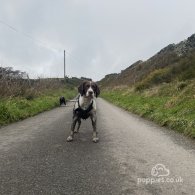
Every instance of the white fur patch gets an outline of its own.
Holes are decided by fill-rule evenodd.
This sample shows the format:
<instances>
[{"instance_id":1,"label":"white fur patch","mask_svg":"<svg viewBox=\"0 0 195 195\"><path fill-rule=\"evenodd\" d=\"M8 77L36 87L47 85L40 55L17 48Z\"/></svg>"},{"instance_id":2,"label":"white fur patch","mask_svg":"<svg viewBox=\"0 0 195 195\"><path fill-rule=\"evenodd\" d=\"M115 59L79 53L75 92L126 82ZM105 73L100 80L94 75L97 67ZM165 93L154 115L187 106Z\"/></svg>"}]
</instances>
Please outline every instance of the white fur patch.
<instances>
[{"instance_id":1,"label":"white fur patch","mask_svg":"<svg viewBox=\"0 0 195 195\"><path fill-rule=\"evenodd\" d=\"M82 96L79 97L79 102L80 107L84 110L86 110L92 102L93 100L93 109L96 110L96 103L95 98L91 98ZM74 106L74 109L77 109L79 106L78 107L78 102L76 102Z\"/></svg>"}]
</instances>

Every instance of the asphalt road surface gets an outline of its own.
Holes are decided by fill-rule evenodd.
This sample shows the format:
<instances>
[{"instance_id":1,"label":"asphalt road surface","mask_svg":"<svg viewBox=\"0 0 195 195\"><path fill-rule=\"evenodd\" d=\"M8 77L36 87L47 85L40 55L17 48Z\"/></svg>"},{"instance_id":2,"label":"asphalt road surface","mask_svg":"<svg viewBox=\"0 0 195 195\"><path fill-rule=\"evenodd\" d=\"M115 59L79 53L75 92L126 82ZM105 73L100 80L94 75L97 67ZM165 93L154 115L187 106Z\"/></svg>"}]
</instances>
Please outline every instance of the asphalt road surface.
<instances>
[{"instance_id":1,"label":"asphalt road surface","mask_svg":"<svg viewBox=\"0 0 195 195\"><path fill-rule=\"evenodd\" d=\"M0 194L4 195L11 194L19 194L23 195L34 194L46 194L50 195L60 194L75 195L79 194L84 195L107 195L134 194L143 195L152 194L156 195L161 194L169 195L180 194L195 194L195 145L194 140L191 140L173 131L162 128L137 116L129 113L99 98L98 99L98 119L97 128L99 133L100 143L92 143L92 127L89 120L83 121L81 125L80 133L76 135L75 140L70 143L66 141L71 125L73 103L69 103L66 107L60 107L50 111L42 113L36 116L0 129Z\"/></svg>"}]
</instances>

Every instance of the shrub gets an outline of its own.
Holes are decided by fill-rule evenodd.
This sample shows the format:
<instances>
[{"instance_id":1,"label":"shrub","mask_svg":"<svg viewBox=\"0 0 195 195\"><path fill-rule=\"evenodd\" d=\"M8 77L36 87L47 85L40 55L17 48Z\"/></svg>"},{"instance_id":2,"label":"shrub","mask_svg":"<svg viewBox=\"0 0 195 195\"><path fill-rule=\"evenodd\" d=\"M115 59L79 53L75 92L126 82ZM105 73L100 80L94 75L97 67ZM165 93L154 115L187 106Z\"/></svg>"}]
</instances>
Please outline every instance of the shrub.
<instances>
[{"instance_id":1,"label":"shrub","mask_svg":"<svg viewBox=\"0 0 195 195\"><path fill-rule=\"evenodd\" d=\"M178 90L182 90L187 86L187 82L183 82L185 81L181 82L180 82L177 87Z\"/></svg>"},{"instance_id":2,"label":"shrub","mask_svg":"<svg viewBox=\"0 0 195 195\"><path fill-rule=\"evenodd\" d=\"M135 90L138 91L143 90L152 86L156 84L161 84L159 83L167 82L167 83L171 81L171 77L170 68L161 68L163 69L159 69L155 70L148 75L147 77L137 84L135 86Z\"/></svg>"}]
</instances>

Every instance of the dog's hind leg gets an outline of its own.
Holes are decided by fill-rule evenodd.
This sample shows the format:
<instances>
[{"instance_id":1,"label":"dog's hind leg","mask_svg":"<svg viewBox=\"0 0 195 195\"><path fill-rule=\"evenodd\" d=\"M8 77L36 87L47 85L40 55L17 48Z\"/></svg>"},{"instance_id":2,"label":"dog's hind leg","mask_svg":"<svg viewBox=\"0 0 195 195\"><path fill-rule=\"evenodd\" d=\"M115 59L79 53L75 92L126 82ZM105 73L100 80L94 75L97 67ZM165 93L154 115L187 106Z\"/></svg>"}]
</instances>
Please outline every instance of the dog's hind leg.
<instances>
[{"instance_id":1,"label":"dog's hind leg","mask_svg":"<svg viewBox=\"0 0 195 195\"><path fill-rule=\"evenodd\" d=\"M78 125L76 130L74 130L74 133L78 133L79 131L79 130L81 123L81 119L80 118L76 121L78 121Z\"/></svg>"},{"instance_id":2,"label":"dog's hind leg","mask_svg":"<svg viewBox=\"0 0 195 195\"><path fill-rule=\"evenodd\" d=\"M95 143L96 143L100 140L99 139L97 136L96 123L97 119L96 121L96 115L91 115L93 116L90 116L92 122L93 130L93 137L92 141Z\"/></svg>"},{"instance_id":3,"label":"dog's hind leg","mask_svg":"<svg viewBox=\"0 0 195 195\"><path fill-rule=\"evenodd\" d=\"M78 117L76 115L75 117L74 115L73 120L71 127L71 132L67 139L68 142L73 141L74 134L74 130L77 122L78 121Z\"/></svg>"}]
</instances>

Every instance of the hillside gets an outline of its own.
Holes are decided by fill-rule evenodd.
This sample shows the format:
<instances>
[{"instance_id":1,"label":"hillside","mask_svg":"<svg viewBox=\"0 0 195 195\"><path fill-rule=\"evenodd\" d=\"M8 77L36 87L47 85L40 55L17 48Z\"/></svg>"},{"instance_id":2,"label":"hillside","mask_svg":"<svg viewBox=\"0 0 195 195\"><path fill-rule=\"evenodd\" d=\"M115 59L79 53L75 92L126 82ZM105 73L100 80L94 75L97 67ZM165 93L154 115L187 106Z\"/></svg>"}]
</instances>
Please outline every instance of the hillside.
<instances>
[{"instance_id":1,"label":"hillside","mask_svg":"<svg viewBox=\"0 0 195 195\"><path fill-rule=\"evenodd\" d=\"M110 74L105 76L99 83L101 87L106 88L123 85L127 86L131 86L145 80L151 84L158 84L164 82L168 82L172 81L176 79L183 80L190 79L195 77L195 33L193 35L177 44L171 44L164 48L146 61L142 61L140 60L131 65L124 70L121 71L121 73Z\"/></svg>"},{"instance_id":2,"label":"hillside","mask_svg":"<svg viewBox=\"0 0 195 195\"><path fill-rule=\"evenodd\" d=\"M129 111L154 121L160 125L173 129L195 139L195 60L195 34L188 38L188 39L177 44L172 44L167 46L145 62L139 61L130 66L119 74L111 74L106 76L99 83L102 88L102 97L111 102Z\"/></svg>"}]
</instances>

